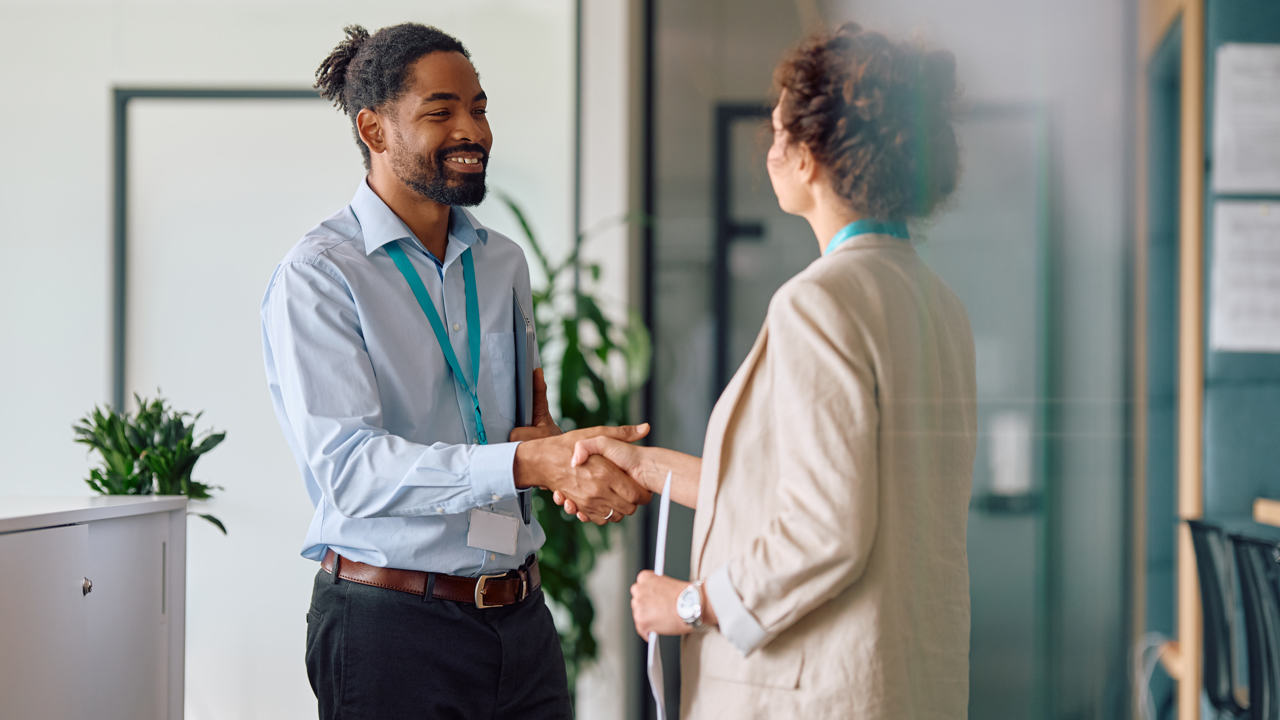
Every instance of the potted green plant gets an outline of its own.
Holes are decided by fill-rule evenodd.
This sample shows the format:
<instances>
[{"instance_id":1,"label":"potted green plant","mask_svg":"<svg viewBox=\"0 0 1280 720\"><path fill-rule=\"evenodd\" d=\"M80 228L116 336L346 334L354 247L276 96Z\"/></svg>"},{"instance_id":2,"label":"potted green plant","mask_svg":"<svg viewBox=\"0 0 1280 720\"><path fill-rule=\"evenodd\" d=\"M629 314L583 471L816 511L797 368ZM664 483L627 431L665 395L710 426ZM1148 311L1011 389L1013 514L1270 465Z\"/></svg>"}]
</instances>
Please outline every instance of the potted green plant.
<instances>
[{"instance_id":1,"label":"potted green plant","mask_svg":"<svg viewBox=\"0 0 1280 720\"><path fill-rule=\"evenodd\" d=\"M192 473L197 460L224 440L225 432L196 435L195 424L203 414L173 411L163 398L148 400L135 394L138 411L134 414L96 407L73 425L76 441L98 452L102 460L101 467L91 469L86 483L97 492L107 495L185 495L194 501L212 498L211 491L223 488L193 480ZM210 514L192 513L209 521L225 534L226 529L222 522Z\"/></svg>"},{"instance_id":2,"label":"potted green plant","mask_svg":"<svg viewBox=\"0 0 1280 720\"><path fill-rule=\"evenodd\" d=\"M601 309L602 301L582 288L578 278L584 271L597 282L602 271L598 265L581 265L582 244L609 225L577 235L570 255L556 264L549 259L517 202L499 192L498 197L514 215L547 281L532 293L540 358L558 397L558 421L565 430L581 427L630 424L633 394L648 380L651 358L650 334L637 313L627 307L624 322L615 322ZM598 646L592 630L595 609L584 583L599 554L608 549L612 523L601 526L577 521L541 493L534 493L533 508L547 538L539 556L543 588L549 598L566 611L567 622L561 623L560 636L570 687L574 687L581 670L597 658ZM626 217L616 222L627 223L634 218Z\"/></svg>"}]
</instances>

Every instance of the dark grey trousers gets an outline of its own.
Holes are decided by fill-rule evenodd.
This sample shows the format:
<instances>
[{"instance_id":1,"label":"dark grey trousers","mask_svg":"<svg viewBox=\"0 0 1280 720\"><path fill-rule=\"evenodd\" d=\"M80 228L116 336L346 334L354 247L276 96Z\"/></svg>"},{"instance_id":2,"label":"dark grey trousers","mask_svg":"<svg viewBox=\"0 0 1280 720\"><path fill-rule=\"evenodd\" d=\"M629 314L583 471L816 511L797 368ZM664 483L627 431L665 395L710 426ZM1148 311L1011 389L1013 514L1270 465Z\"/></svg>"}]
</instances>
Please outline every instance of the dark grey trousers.
<instances>
[{"instance_id":1,"label":"dark grey trousers","mask_svg":"<svg viewBox=\"0 0 1280 720\"><path fill-rule=\"evenodd\" d=\"M307 616L306 662L309 679L318 700L320 720L397 720L411 718L455 719L572 718L572 712L560 642L541 589L520 603L504 607L479 609L472 605L424 597L342 580L334 583L332 574L320 569L315 578L312 601Z\"/></svg>"}]
</instances>

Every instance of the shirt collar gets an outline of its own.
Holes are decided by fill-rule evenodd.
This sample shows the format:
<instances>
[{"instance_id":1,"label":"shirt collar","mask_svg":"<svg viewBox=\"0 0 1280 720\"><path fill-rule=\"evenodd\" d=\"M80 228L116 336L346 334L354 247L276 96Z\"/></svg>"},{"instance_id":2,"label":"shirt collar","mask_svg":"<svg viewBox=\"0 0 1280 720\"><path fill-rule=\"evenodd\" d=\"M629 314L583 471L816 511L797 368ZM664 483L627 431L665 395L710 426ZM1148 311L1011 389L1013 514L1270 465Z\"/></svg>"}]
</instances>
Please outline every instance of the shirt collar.
<instances>
[{"instance_id":1,"label":"shirt collar","mask_svg":"<svg viewBox=\"0 0 1280 720\"><path fill-rule=\"evenodd\" d=\"M360 225L367 256L392 241L407 239L422 250L426 249L408 227L369 186L366 177L360 183L350 204L351 209ZM443 264L447 266L478 239L487 245L488 232L470 213L458 206L450 206L449 240Z\"/></svg>"}]
</instances>

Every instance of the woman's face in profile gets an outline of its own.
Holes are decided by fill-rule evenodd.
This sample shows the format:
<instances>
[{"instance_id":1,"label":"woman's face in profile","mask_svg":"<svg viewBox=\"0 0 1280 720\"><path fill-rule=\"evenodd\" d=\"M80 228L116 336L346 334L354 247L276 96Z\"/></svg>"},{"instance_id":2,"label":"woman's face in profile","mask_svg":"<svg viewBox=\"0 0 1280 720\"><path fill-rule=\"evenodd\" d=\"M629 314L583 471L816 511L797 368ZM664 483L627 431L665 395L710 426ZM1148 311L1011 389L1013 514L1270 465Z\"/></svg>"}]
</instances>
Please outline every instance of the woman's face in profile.
<instances>
[{"instance_id":1,"label":"woman's face in profile","mask_svg":"<svg viewBox=\"0 0 1280 720\"><path fill-rule=\"evenodd\" d=\"M783 128L781 120L781 107L786 92L779 100L772 113L772 143L767 154L766 165L770 180L781 209L790 214L801 214L809 203L806 184L802 181L800 171L800 159L802 154L798 148L792 146L789 135Z\"/></svg>"}]
</instances>

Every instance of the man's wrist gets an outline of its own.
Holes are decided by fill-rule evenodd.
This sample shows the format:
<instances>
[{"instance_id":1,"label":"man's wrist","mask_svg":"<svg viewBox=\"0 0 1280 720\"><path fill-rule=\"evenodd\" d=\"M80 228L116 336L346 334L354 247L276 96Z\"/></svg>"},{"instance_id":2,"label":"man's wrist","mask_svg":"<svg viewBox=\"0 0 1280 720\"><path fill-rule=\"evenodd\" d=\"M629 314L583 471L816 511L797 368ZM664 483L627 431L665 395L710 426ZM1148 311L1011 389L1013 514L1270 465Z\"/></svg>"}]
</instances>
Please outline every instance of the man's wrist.
<instances>
[{"instance_id":1,"label":"man's wrist","mask_svg":"<svg viewBox=\"0 0 1280 720\"><path fill-rule=\"evenodd\" d=\"M515 486L518 490L522 490L537 487L545 487L550 490L555 490L548 482L547 474L543 470L546 463L548 444L543 440L531 440L519 442L514 455L512 473Z\"/></svg>"},{"instance_id":2,"label":"man's wrist","mask_svg":"<svg viewBox=\"0 0 1280 720\"><path fill-rule=\"evenodd\" d=\"M521 441L517 446L514 454L512 471L514 485L519 491L534 486L528 480L531 474L532 455L536 453L536 448L533 447L536 441Z\"/></svg>"}]
</instances>

